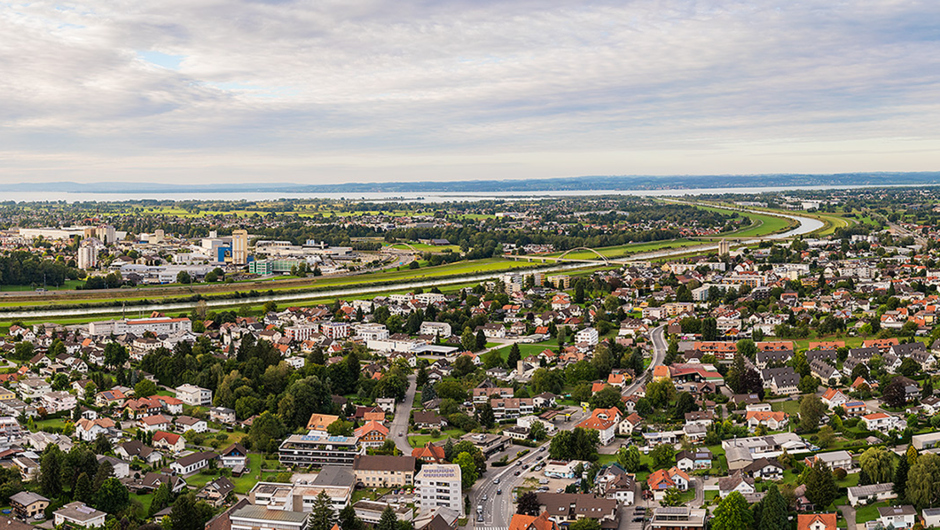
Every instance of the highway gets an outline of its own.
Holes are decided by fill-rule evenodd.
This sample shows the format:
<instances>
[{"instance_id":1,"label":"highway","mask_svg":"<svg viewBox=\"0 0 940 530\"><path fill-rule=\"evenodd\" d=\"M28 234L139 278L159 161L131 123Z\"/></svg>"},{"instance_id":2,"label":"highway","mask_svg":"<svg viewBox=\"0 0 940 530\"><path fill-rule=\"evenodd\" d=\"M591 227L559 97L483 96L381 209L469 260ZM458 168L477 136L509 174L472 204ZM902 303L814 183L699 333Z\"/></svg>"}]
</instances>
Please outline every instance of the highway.
<instances>
[{"instance_id":1,"label":"highway","mask_svg":"<svg viewBox=\"0 0 940 530\"><path fill-rule=\"evenodd\" d=\"M543 274L553 272L584 268L583 262L536 269L507 269L467 276L400 282L392 282L375 285L313 291L286 293L269 295L264 293L256 297L232 299L210 299L205 301L207 307L237 307L245 304L258 305L268 301L283 302L322 299L332 299L371 293L379 294L400 291L408 291L418 288L428 288L479 282L496 279L509 272L528 273L539 272ZM85 317L93 315L109 315L122 313L122 307L87 307L71 309L43 309L0 311L0 318L8 320L24 320L59 317ZM144 306L131 305L126 308L129 313L148 314L152 312L181 311L191 310L197 303L191 302L149 304ZM415 273L418 278L420 273Z\"/></svg>"}]
</instances>

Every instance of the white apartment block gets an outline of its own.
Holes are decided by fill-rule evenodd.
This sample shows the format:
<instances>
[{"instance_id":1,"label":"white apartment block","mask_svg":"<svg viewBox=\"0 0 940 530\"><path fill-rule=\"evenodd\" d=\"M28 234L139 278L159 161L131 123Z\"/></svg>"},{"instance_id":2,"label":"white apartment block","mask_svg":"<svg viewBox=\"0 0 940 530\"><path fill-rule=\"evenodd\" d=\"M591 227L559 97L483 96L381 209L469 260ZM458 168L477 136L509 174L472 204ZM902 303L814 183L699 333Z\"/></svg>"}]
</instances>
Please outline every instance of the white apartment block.
<instances>
[{"instance_id":1,"label":"white apartment block","mask_svg":"<svg viewBox=\"0 0 940 530\"><path fill-rule=\"evenodd\" d=\"M177 398L184 403L193 406L207 406L211 405L212 399L212 391L190 384L184 384L175 389Z\"/></svg>"},{"instance_id":2,"label":"white apartment block","mask_svg":"<svg viewBox=\"0 0 940 530\"><path fill-rule=\"evenodd\" d=\"M461 471L459 466L455 464L425 464L415 478L416 502L419 513L426 514L439 507L445 507L459 513L461 518L465 516L462 498Z\"/></svg>"}]
</instances>

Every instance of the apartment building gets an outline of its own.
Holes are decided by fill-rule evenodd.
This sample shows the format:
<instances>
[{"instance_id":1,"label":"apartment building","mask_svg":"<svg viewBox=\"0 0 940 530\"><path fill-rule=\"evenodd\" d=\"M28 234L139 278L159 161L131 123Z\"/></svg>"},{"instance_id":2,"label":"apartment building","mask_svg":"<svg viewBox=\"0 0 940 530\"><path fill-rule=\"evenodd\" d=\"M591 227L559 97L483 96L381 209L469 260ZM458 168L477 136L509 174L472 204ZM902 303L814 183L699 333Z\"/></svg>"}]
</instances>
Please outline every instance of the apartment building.
<instances>
[{"instance_id":1,"label":"apartment building","mask_svg":"<svg viewBox=\"0 0 940 530\"><path fill-rule=\"evenodd\" d=\"M461 518L465 516L464 505L462 498L461 471L459 466L454 464L425 464L415 478L415 503L419 513L425 514L439 507L445 507L459 513Z\"/></svg>"}]
</instances>

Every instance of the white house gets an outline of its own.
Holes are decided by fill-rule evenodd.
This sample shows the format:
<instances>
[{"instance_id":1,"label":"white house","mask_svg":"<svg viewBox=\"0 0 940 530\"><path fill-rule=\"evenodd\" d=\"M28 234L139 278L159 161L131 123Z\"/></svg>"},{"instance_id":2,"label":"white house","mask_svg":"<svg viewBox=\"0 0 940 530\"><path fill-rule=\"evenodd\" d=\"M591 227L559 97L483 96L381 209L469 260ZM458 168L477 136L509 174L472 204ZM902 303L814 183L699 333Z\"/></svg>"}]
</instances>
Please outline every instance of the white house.
<instances>
[{"instance_id":1,"label":"white house","mask_svg":"<svg viewBox=\"0 0 940 530\"><path fill-rule=\"evenodd\" d=\"M217 454L210 452L200 452L185 456L170 464L170 468L178 475L187 475L208 466L210 460L217 458Z\"/></svg>"},{"instance_id":2,"label":"white house","mask_svg":"<svg viewBox=\"0 0 940 530\"><path fill-rule=\"evenodd\" d=\"M211 405L212 399L212 394L211 390L206 389L190 384L184 384L176 388L176 397L184 403L193 406L207 406Z\"/></svg>"},{"instance_id":3,"label":"white house","mask_svg":"<svg viewBox=\"0 0 940 530\"><path fill-rule=\"evenodd\" d=\"M54 513L54 524L57 526L65 524L87 528L94 527L103 527L105 522L106 513L94 509L81 502L76 501L65 505Z\"/></svg>"},{"instance_id":4,"label":"white house","mask_svg":"<svg viewBox=\"0 0 940 530\"><path fill-rule=\"evenodd\" d=\"M886 528L892 527L896 529L907 529L912 528L916 521L917 511L910 505L903 505L899 506L878 507L879 517L878 521Z\"/></svg>"},{"instance_id":5,"label":"white house","mask_svg":"<svg viewBox=\"0 0 940 530\"><path fill-rule=\"evenodd\" d=\"M599 340L599 336L597 331L594 327L590 327L579 331L575 334L574 339L574 343L586 343L592 345L597 345Z\"/></svg>"},{"instance_id":6,"label":"white house","mask_svg":"<svg viewBox=\"0 0 940 530\"><path fill-rule=\"evenodd\" d=\"M893 483L882 483L880 484L873 484L851 487L848 488L848 499L851 505L854 506L896 498L897 494L893 490Z\"/></svg>"}]
</instances>

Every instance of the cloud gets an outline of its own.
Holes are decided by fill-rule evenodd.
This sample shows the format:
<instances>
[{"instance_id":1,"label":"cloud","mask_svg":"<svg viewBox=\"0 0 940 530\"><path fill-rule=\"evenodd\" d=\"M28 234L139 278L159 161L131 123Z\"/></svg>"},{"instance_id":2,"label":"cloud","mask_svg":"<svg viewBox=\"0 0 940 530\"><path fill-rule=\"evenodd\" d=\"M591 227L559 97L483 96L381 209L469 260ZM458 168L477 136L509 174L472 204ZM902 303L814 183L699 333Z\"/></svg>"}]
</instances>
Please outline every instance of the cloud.
<instances>
[{"instance_id":1,"label":"cloud","mask_svg":"<svg viewBox=\"0 0 940 530\"><path fill-rule=\"evenodd\" d=\"M46 179L124 180L131 177L230 182L263 176L280 180L350 180L545 177L583 174L690 173L936 169L940 155L922 147L938 140L940 4L912 1L862 0L848 4L830 2L645 0L579 3L552 1L355 2L173 0L127 4L39 2L0 5L0 98L1 180Z\"/></svg>"}]
</instances>

